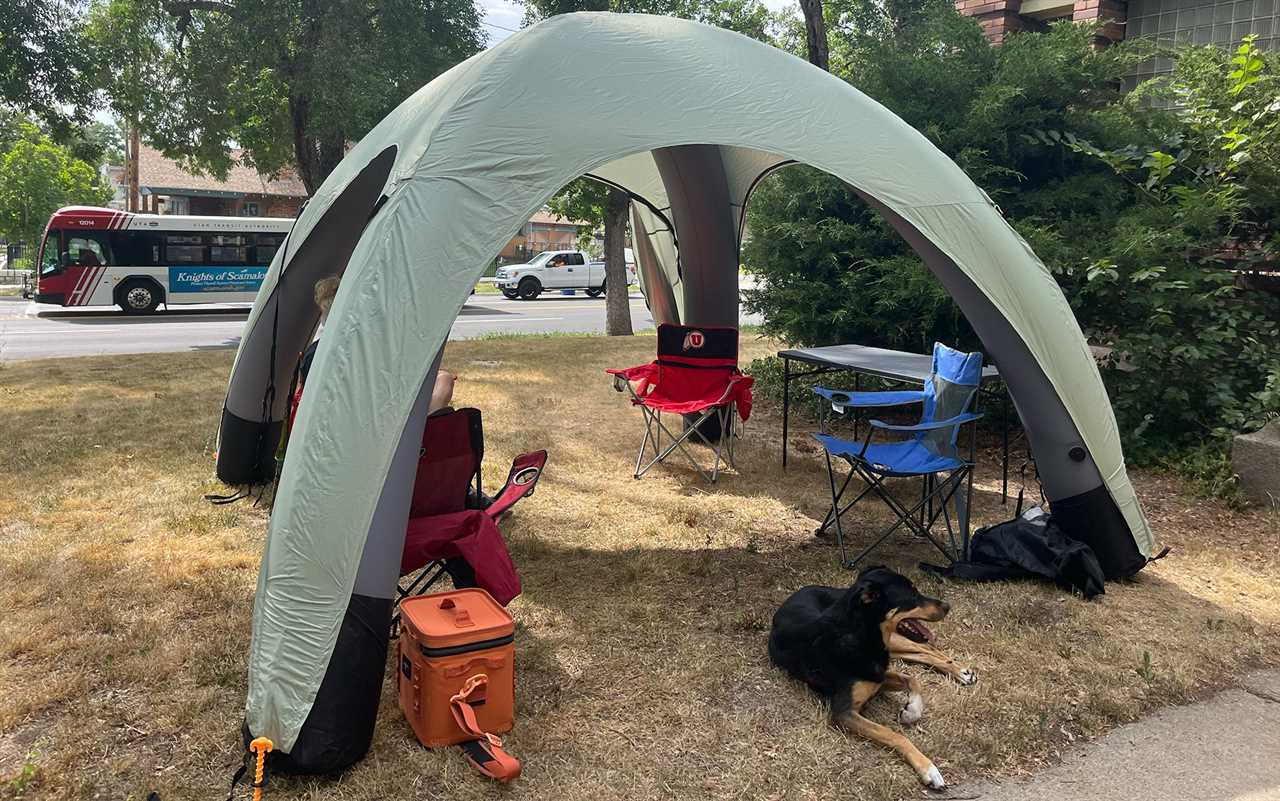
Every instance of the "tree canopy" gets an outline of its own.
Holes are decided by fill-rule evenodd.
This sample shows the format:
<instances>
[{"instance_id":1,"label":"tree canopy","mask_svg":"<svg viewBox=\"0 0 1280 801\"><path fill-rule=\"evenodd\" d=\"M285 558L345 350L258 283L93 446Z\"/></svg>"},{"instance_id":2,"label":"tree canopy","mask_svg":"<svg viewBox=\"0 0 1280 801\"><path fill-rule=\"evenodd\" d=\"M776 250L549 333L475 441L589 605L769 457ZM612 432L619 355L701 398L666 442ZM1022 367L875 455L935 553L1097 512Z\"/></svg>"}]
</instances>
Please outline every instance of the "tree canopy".
<instances>
[{"instance_id":1,"label":"tree canopy","mask_svg":"<svg viewBox=\"0 0 1280 801\"><path fill-rule=\"evenodd\" d=\"M48 125L63 129L72 125L78 112L83 112L89 103L93 90L92 83L86 79L87 57L81 46L79 4L73 0L5 0L0 6L0 105L38 116Z\"/></svg>"},{"instance_id":2,"label":"tree canopy","mask_svg":"<svg viewBox=\"0 0 1280 801\"><path fill-rule=\"evenodd\" d=\"M314 191L346 154L346 150L406 97L439 74L478 51L484 44L480 12L473 0L105 0L97 0L87 32L99 52L125 55L99 60L120 68L98 74L98 83L119 115L137 117L148 139L166 154L197 170L224 176L232 165L231 143L241 146L243 161L266 175L294 167L309 191Z\"/></svg>"},{"instance_id":3,"label":"tree canopy","mask_svg":"<svg viewBox=\"0 0 1280 801\"><path fill-rule=\"evenodd\" d=\"M0 153L0 236L16 242L37 243L50 217L59 207L76 204L103 205L111 198L111 190L105 186L94 168L76 157L69 149L52 141L28 121L19 124L16 138L5 152Z\"/></svg>"}]
</instances>

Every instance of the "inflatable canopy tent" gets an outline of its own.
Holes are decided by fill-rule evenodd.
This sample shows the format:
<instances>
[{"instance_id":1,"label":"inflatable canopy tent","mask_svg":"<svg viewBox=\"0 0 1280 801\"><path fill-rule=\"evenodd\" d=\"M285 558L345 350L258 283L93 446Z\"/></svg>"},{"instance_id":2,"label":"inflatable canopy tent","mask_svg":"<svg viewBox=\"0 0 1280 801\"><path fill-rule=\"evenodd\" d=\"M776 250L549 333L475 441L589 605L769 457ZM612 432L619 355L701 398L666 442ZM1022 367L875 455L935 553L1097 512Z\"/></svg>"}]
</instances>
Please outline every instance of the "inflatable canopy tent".
<instances>
[{"instance_id":1,"label":"inflatable canopy tent","mask_svg":"<svg viewBox=\"0 0 1280 801\"><path fill-rule=\"evenodd\" d=\"M270 267L236 357L221 424L217 472L229 484L267 481L294 360L316 329L313 281L336 272L345 274L318 350L278 488L254 605L246 729L273 740L287 768L331 772L360 759L371 739L385 663L389 617L426 406L444 342L472 286L509 238L562 186L586 174L628 191L642 285L656 320L736 326L739 236L750 191L769 171L792 163L810 164L847 182L903 235L957 301L1006 380L1029 437L1052 509L1069 531L1087 534L1111 577L1140 570L1154 546L1126 473L1113 414L1090 351L1054 279L986 195L924 137L848 84L780 50L714 27L667 17L582 13L553 17L458 65L404 101L356 146L311 199ZM557 109L575 109L571 125Z\"/></svg>"}]
</instances>

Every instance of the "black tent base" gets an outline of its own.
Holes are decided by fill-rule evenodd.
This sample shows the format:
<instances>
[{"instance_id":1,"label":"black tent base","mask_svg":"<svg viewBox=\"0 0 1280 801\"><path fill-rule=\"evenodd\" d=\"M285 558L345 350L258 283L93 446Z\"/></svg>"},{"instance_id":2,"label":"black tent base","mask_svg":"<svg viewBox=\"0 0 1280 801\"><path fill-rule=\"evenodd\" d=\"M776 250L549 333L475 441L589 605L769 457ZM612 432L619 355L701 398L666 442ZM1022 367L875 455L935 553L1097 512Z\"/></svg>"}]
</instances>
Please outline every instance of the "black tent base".
<instances>
[{"instance_id":1,"label":"black tent base","mask_svg":"<svg viewBox=\"0 0 1280 801\"><path fill-rule=\"evenodd\" d=\"M352 594L325 674L310 712L289 752L275 751L267 757L271 770L294 774L337 774L364 758L371 745L384 677L389 640L392 600ZM246 750L254 735L246 723L242 729Z\"/></svg>"},{"instance_id":2,"label":"black tent base","mask_svg":"<svg viewBox=\"0 0 1280 801\"><path fill-rule=\"evenodd\" d=\"M1146 566L1147 560L1139 551L1132 534L1118 507L1105 486L1100 487L1078 495L1050 502L1050 510L1054 520L1065 534L1090 546L1097 558L1108 581L1130 577Z\"/></svg>"},{"instance_id":3,"label":"black tent base","mask_svg":"<svg viewBox=\"0 0 1280 801\"><path fill-rule=\"evenodd\" d=\"M220 430L219 449L216 473L219 480L233 486L265 484L273 478L275 467L274 453L281 437L283 421L263 422L247 420L232 413L224 407Z\"/></svg>"}]
</instances>

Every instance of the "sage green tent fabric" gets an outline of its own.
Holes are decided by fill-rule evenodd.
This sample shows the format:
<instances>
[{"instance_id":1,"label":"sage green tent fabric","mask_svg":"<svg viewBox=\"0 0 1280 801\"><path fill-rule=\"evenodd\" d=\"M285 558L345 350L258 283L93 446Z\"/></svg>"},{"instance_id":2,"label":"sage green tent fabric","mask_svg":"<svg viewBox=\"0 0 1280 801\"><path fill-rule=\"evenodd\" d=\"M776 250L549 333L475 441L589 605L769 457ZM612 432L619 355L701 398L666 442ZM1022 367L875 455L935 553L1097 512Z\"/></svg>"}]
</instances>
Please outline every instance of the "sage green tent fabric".
<instances>
[{"instance_id":1,"label":"sage green tent fabric","mask_svg":"<svg viewBox=\"0 0 1280 801\"><path fill-rule=\"evenodd\" d=\"M737 273L700 266L678 242L693 234L674 230L670 168L665 178L656 160L665 149L710 146L727 204L706 227L731 225L734 243L749 190L766 171L784 163L807 163L847 181L902 231L957 297L1001 366L1031 359L1045 377L1008 378L1023 418L1058 415L1031 435L1052 499L1104 486L1144 557L1154 549L1151 534L1128 480L1110 403L1082 333L1052 276L979 188L923 136L851 86L791 55L737 34L693 22L656 16L583 13L556 17L527 29L450 70L410 97L358 143L308 204L265 280L234 369L226 409L250 421L262 405L263 335L270 330L281 274L327 265L346 270L315 359L277 492L255 601L247 710L249 728L288 753L307 717L332 653L343 614L359 581L393 581L399 554L371 554L376 511L390 481L389 467L430 369L474 283L506 243L557 189L587 173L625 187L634 196L633 213L653 247L637 246L637 257L649 264L645 290L683 316L703 301L685 285L721 288L737 311ZM1088 454L1080 463L1055 456L1074 442ZM321 235L345 239L345 244L307 249ZM361 189L362 205L350 201L361 180L382 190ZM381 157L387 166L371 178L367 168ZM272 419L284 414L278 397ZM390 514L391 529L405 520Z\"/></svg>"}]
</instances>

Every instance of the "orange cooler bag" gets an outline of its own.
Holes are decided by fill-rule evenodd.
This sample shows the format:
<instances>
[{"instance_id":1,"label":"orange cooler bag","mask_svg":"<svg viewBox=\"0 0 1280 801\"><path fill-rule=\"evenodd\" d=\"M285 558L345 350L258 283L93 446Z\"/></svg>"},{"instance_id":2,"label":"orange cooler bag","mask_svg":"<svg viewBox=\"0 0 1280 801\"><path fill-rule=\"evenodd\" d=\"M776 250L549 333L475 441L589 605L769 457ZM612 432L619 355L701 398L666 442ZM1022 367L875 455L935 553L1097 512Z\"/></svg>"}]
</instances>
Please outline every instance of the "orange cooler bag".
<instances>
[{"instance_id":1,"label":"orange cooler bag","mask_svg":"<svg viewBox=\"0 0 1280 801\"><path fill-rule=\"evenodd\" d=\"M519 774L519 763L501 751L501 740L494 734L508 731L514 726L514 623L511 615L484 590L475 587L408 598L401 603L402 629L398 644L400 706L420 742L429 747L463 744L468 757L482 773L505 781Z\"/></svg>"}]
</instances>

